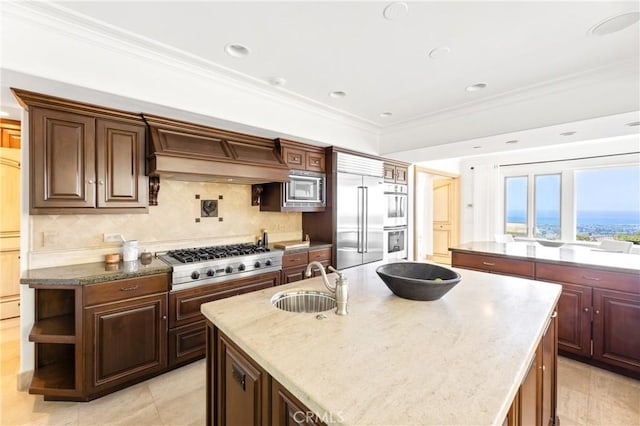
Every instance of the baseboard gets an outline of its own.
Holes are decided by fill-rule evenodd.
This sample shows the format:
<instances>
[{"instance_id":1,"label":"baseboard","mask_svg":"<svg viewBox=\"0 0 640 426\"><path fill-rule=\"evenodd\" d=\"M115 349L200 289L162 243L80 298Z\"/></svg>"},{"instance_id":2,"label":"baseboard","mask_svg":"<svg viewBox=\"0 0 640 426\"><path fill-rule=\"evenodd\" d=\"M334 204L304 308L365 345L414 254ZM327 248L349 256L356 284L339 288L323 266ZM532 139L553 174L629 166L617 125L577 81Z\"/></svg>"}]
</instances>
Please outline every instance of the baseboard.
<instances>
[{"instance_id":1,"label":"baseboard","mask_svg":"<svg viewBox=\"0 0 640 426\"><path fill-rule=\"evenodd\" d=\"M29 371L19 372L17 375L17 390L23 392L24 392L28 391L33 377L33 370L27 370Z\"/></svg>"}]
</instances>

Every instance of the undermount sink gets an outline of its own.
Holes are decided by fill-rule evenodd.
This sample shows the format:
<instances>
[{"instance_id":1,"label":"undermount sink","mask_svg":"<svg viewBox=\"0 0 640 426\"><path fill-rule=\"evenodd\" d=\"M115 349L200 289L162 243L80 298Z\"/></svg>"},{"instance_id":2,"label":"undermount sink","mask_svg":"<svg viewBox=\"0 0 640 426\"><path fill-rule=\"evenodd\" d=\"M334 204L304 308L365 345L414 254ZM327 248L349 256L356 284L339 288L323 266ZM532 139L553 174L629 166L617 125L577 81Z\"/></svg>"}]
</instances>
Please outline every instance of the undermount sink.
<instances>
[{"instance_id":1,"label":"undermount sink","mask_svg":"<svg viewBox=\"0 0 640 426\"><path fill-rule=\"evenodd\" d=\"M288 312L309 313L317 313L331 310L336 308L336 300L334 296L328 293L317 291L294 291L279 293L273 296L271 302L275 307Z\"/></svg>"}]
</instances>

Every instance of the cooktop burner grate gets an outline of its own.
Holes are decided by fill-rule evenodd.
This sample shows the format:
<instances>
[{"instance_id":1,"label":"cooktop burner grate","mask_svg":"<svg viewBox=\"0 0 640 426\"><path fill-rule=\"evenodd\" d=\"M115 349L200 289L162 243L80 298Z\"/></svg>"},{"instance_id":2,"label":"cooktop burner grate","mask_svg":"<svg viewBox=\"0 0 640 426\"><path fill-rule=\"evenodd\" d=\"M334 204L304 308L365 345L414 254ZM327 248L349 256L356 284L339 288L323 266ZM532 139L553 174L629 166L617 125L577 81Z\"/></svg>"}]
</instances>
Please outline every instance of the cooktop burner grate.
<instances>
[{"instance_id":1,"label":"cooktop burner grate","mask_svg":"<svg viewBox=\"0 0 640 426\"><path fill-rule=\"evenodd\" d=\"M270 252L269 248L248 243L243 244L237 244L196 248L175 250L169 251L166 254L182 263L191 263L224 258L238 256L265 253Z\"/></svg>"}]
</instances>

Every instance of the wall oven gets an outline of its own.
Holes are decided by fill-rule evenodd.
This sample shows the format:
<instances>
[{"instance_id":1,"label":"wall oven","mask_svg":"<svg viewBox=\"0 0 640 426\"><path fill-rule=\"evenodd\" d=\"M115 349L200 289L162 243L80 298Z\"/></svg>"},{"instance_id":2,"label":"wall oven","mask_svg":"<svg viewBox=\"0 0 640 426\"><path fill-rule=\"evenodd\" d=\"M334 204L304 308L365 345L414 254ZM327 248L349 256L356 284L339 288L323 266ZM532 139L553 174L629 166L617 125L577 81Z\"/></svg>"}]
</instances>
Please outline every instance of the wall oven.
<instances>
[{"instance_id":1,"label":"wall oven","mask_svg":"<svg viewBox=\"0 0 640 426\"><path fill-rule=\"evenodd\" d=\"M408 226L408 213L407 209L408 201L408 189L407 185L397 184L387 184L384 191L385 205L384 227L391 227Z\"/></svg>"},{"instance_id":2,"label":"wall oven","mask_svg":"<svg viewBox=\"0 0 640 426\"><path fill-rule=\"evenodd\" d=\"M408 228L406 227L399 227L397 228L385 228L384 232L383 251L385 260L403 259L407 258Z\"/></svg>"},{"instance_id":3,"label":"wall oven","mask_svg":"<svg viewBox=\"0 0 640 426\"><path fill-rule=\"evenodd\" d=\"M282 204L285 207L326 207L326 200L325 175L321 173L306 171L291 170L289 173L289 182L284 183L284 190Z\"/></svg>"}]
</instances>

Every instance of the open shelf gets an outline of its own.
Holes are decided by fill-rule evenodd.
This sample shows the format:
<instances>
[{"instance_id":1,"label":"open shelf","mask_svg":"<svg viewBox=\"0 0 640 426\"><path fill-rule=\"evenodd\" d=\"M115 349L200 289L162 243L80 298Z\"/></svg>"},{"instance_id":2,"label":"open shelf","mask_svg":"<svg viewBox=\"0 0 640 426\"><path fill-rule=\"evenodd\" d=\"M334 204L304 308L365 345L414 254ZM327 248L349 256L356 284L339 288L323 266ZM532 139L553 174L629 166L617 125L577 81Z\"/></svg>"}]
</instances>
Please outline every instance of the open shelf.
<instances>
[{"instance_id":1,"label":"open shelf","mask_svg":"<svg viewBox=\"0 0 640 426\"><path fill-rule=\"evenodd\" d=\"M75 390L75 369L72 363L66 362L60 362L41 367L34 371L34 374L29 391L33 394L42 394L53 389L60 390Z\"/></svg>"},{"instance_id":2,"label":"open shelf","mask_svg":"<svg viewBox=\"0 0 640 426\"><path fill-rule=\"evenodd\" d=\"M75 343L76 339L75 332L75 321L73 313L64 315L42 319L36 322L33 326L28 339L33 342L52 343Z\"/></svg>"}]
</instances>

